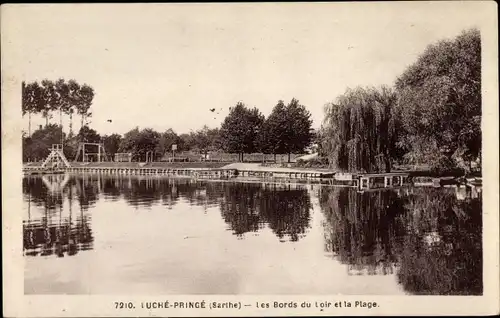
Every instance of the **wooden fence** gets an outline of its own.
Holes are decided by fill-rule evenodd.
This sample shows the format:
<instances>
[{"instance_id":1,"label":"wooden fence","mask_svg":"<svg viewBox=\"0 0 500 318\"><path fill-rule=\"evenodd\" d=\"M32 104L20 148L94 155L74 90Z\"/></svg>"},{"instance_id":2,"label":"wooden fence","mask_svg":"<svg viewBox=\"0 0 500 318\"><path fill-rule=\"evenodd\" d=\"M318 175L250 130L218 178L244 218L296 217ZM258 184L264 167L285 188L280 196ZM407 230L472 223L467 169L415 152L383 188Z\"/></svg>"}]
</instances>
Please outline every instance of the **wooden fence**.
<instances>
[{"instance_id":1,"label":"wooden fence","mask_svg":"<svg viewBox=\"0 0 500 318\"><path fill-rule=\"evenodd\" d=\"M170 154L163 156L159 161L182 161L186 160L192 162L202 161L217 162L239 162L239 154L233 153L212 152L208 153L206 158L203 154L192 152L180 152L175 154L175 158ZM288 154L279 155L256 153L249 154L243 154L243 162L274 162L281 163L288 162ZM297 157L303 156L305 154L290 154L290 162L295 162Z\"/></svg>"}]
</instances>

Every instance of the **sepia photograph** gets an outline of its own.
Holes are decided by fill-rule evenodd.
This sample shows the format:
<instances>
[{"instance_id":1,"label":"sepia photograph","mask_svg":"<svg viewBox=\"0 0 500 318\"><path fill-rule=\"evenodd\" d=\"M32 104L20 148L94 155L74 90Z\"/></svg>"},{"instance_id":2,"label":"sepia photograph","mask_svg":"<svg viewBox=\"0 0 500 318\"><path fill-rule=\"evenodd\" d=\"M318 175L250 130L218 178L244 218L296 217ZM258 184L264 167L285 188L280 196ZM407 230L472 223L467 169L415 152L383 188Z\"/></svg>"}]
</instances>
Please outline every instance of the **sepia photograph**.
<instances>
[{"instance_id":1,"label":"sepia photograph","mask_svg":"<svg viewBox=\"0 0 500 318\"><path fill-rule=\"evenodd\" d=\"M479 300L488 294L489 269L498 267L498 251L490 253L487 247L498 246L498 229L489 232L490 241L485 239L486 228L498 222L498 191L488 205L482 178L498 178L498 159L487 161L485 133L498 137L498 99L486 100L498 92L497 68L485 68L485 60L498 59L497 50L485 51L485 43L497 45L496 16L488 14L490 2L395 3L127 4L2 5L2 93L8 84L10 99L2 99L2 127L2 150L3 172L7 170L19 180L3 178L3 187L16 183L9 197L19 203L9 227L20 227L10 238L20 243L15 270L20 273L20 297L110 296L106 307L123 310L115 315L134 314L132 310L201 309L203 296L268 297L265 301L206 301L213 314L232 313L214 310L249 308L262 315L285 309L335 314L334 306L383 311L377 296L473 296ZM348 297L322 302L296 298L302 295ZM61 315L79 315L91 310L81 308ZM5 147L17 148L15 155L6 157ZM169 304L169 296L188 295ZM488 150L498 153L498 138ZM494 123L485 127L485 116Z\"/></svg>"}]
</instances>

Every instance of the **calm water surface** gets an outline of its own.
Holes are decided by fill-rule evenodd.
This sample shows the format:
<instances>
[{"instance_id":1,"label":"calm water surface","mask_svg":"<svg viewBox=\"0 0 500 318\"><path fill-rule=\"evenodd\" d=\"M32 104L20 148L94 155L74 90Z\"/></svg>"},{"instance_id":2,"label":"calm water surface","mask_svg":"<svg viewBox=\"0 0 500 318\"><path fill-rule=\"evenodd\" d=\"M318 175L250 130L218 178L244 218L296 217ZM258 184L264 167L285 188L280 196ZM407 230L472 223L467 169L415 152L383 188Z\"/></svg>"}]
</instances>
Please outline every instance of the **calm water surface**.
<instances>
[{"instance_id":1,"label":"calm water surface","mask_svg":"<svg viewBox=\"0 0 500 318\"><path fill-rule=\"evenodd\" d=\"M377 295L418 294L482 295L482 217L480 189L460 188L410 188L359 193L355 189L330 187L206 181L156 177L87 175L27 177L23 180L24 216L25 294L373 294Z\"/></svg>"}]
</instances>

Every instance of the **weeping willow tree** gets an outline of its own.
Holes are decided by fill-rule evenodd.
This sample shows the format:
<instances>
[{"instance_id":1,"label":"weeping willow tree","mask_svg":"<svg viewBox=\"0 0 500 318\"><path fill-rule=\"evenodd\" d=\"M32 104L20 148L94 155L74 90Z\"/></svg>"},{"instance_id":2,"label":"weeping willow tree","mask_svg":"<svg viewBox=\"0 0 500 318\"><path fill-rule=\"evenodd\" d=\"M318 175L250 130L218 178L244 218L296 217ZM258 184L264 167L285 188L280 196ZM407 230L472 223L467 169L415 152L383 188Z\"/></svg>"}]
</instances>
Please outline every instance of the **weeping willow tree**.
<instances>
[{"instance_id":1,"label":"weeping willow tree","mask_svg":"<svg viewBox=\"0 0 500 318\"><path fill-rule=\"evenodd\" d=\"M328 156L330 164L333 168L344 171L357 172L389 172L391 168L391 163L398 153L396 148L398 125L398 116L395 112L396 96L390 88L384 86L379 89L358 87L354 89L348 89L345 94L338 97L336 102L325 105L325 118L322 128L322 146L324 153Z\"/></svg>"}]
</instances>

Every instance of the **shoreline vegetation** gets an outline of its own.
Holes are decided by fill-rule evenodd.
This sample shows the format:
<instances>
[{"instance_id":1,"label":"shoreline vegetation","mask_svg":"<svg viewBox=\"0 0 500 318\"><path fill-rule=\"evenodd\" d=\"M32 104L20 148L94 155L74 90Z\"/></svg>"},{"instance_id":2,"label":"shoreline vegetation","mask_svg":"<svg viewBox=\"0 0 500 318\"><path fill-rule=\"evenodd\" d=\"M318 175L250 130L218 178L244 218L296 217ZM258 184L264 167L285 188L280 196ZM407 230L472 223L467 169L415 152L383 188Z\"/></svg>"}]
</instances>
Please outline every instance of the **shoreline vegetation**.
<instances>
[{"instance_id":1,"label":"shoreline vegetation","mask_svg":"<svg viewBox=\"0 0 500 318\"><path fill-rule=\"evenodd\" d=\"M319 130L312 129L311 113L294 97L287 103L280 99L266 118L257 107L249 108L242 101L229 108L229 113L218 128L204 127L197 131L178 134L170 128L161 133L149 128L135 128L124 134L101 135L90 127L92 101L96 93L91 86L72 79L44 80L40 82L22 83L22 104L23 116L29 116L29 131L23 133L23 161L26 167L35 167L49 155L51 144L62 144L64 154L69 161L81 157L85 162L72 162L72 165L127 167L209 168L214 169L237 163L253 163L271 171L275 169L288 169L356 174L371 173L409 172L418 177L445 177L461 178L481 176L481 40L479 29L469 29L454 38L431 44L395 81L394 86L348 88L346 92L324 106L324 118ZM80 146L82 142L103 144L105 155L91 150L80 156ZM45 126L31 132L31 117L40 113L45 120ZM74 114L80 116L81 128L77 134L73 133L72 122ZM70 118L69 133L64 133L62 122L63 115ZM222 108L206 108L207 116L217 115ZM315 155L307 159L300 158L307 154ZM60 123L49 122L57 116ZM123 160L125 154L126 162L113 162Z\"/></svg>"}]
</instances>

